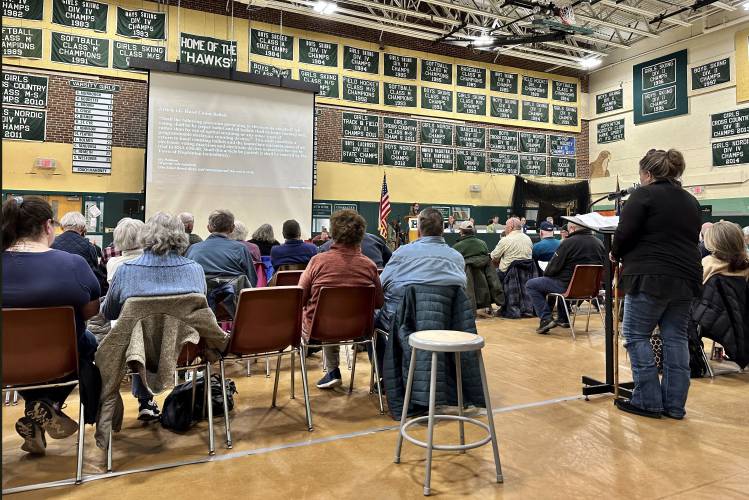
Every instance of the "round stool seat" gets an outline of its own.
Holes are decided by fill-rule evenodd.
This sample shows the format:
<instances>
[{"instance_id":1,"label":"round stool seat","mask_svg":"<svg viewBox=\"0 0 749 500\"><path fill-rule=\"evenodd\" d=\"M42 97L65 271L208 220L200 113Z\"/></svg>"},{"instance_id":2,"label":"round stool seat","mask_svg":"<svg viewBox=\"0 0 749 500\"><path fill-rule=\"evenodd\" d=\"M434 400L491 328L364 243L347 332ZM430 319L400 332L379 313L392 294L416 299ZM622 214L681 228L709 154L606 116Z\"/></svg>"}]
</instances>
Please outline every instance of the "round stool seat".
<instances>
[{"instance_id":1,"label":"round stool seat","mask_svg":"<svg viewBox=\"0 0 749 500\"><path fill-rule=\"evenodd\" d=\"M428 351L441 352L463 352L474 351L482 349L485 344L484 338L476 334L466 332L449 330L426 330L413 333L408 337L410 346L414 348Z\"/></svg>"}]
</instances>

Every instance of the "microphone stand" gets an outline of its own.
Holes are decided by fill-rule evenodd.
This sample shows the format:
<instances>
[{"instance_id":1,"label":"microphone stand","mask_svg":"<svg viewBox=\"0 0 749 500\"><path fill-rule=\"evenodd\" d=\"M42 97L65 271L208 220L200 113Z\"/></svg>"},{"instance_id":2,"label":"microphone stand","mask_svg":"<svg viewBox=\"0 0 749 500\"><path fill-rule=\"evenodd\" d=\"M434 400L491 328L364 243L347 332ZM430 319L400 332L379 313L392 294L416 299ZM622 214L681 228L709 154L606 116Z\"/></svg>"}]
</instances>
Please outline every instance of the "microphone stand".
<instances>
[{"instance_id":1,"label":"microphone stand","mask_svg":"<svg viewBox=\"0 0 749 500\"><path fill-rule=\"evenodd\" d=\"M586 211L590 212L593 206L599 202L604 200L608 198L609 196L609 194L607 194L594 201L588 206L588 210Z\"/></svg>"}]
</instances>

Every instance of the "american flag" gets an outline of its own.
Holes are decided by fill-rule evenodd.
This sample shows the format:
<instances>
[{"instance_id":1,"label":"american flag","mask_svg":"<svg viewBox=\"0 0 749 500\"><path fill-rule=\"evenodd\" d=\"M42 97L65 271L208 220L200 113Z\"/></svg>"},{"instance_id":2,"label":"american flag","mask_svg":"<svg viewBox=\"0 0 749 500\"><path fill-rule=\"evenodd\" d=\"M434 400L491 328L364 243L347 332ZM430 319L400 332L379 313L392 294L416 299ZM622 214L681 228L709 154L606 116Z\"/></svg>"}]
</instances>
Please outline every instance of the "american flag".
<instances>
[{"instance_id":1,"label":"american flag","mask_svg":"<svg viewBox=\"0 0 749 500\"><path fill-rule=\"evenodd\" d=\"M391 212L388 187L387 186L386 176L384 173L381 193L381 197L379 207L379 234L385 239L387 239L388 229L388 223L387 219Z\"/></svg>"}]
</instances>

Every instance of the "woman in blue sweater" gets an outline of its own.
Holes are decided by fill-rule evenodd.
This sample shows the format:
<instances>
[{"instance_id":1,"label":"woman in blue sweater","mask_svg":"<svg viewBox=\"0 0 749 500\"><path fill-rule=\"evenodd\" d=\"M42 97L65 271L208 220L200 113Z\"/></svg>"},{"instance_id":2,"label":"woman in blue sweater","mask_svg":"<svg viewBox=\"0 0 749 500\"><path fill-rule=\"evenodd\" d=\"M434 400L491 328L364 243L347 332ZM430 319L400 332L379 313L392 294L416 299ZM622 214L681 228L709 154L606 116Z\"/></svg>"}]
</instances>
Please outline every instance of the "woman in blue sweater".
<instances>
[{"instance_id":1,"label":"woman in blue sweater","mask_svg":"<svg viewBox=\"0 0 749 500\"><path fill-rule=\"evenodd\" d=\"M141 233L143 255L135 259L123 263L117 270L112 279L108 293L102 306L102 312L108 320L114 320L118 318L127 299L131 297L164 296L194 293L206 294L206 281L203 269L199 264L182 256L189 243L183 224L178 217L159 211L147 221ZM139 401L139 420L154 420L159 418L159 410L151 395L140 382L139 376L133 376L133 394Z\"/></svg>"}]
</instances>

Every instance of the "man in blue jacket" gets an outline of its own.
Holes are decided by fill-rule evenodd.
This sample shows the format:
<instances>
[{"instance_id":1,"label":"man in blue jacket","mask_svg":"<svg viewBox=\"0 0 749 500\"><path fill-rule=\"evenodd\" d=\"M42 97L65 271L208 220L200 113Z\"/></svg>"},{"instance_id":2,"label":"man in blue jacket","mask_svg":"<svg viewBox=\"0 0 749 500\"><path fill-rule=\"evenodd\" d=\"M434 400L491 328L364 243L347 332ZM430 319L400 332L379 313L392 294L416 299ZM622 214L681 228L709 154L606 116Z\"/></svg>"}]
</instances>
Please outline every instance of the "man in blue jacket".
<instances>
[{"instance_id":1,"label":"man in blue jacket","mask_svg":"<svg viewBox=\"0 0 749 500\"><path fill-rule=\"evenodd\" d=\"M539 225L541 240L534 244L532 252L533 261L549 262L559 246L561 242L554 237L554 226L546 220Z\"/></svg>"},{"instance_id":2,"label":"man in blue jacket","mask_svg":"<svg viewBox=\"0 0 749 500\"><path fill-rule=\"evenodd\" d=\"M317 246L311 243L305 243L301 238L301 228L297 221L292 219L284 222L282 229L282 233L285 239L283 244L272 247L270 257L274 269L278 269L279 266L289 264L302 264L306 265L318 251Z\"/></svg>"}]
</instances>

